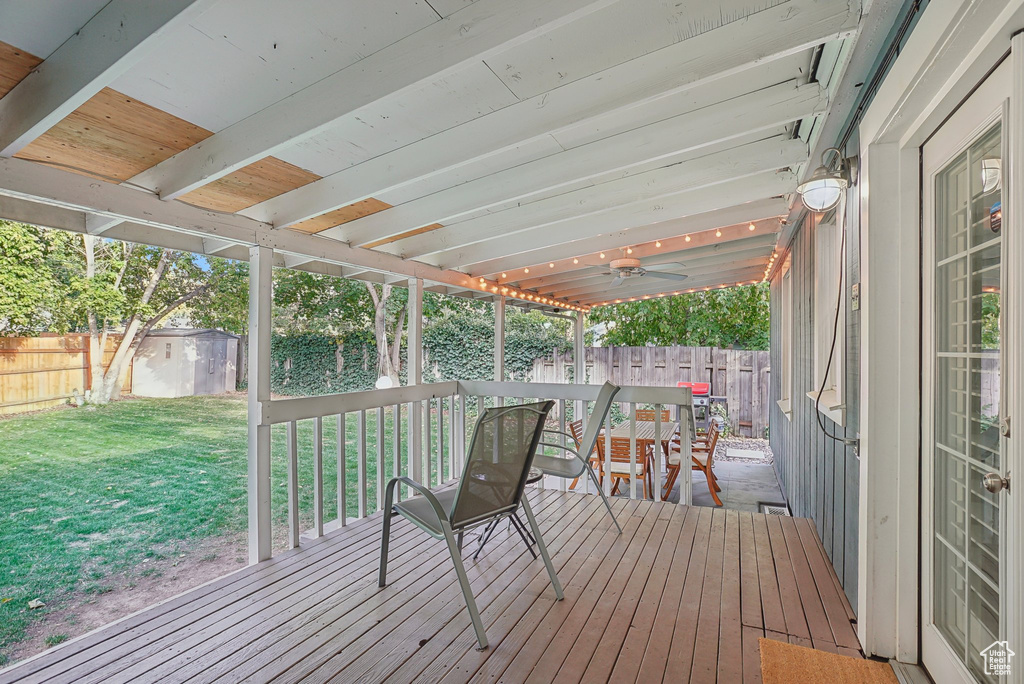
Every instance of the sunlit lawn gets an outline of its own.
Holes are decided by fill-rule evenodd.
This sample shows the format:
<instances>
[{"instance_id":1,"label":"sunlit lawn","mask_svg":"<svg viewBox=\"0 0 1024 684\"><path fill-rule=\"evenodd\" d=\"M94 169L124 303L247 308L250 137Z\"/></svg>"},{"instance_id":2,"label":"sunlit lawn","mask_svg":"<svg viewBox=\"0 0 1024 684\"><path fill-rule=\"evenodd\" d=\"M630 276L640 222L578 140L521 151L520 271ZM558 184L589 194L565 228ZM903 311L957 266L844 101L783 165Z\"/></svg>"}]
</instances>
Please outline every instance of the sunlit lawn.
<instances>
[{"instance_id":1,"label":"sunlit lawn","mask_svg":"<svg viewBox=\"0 0 1024 684\"><path fill-rule=\"evenodd\" d=\"M135 399L99 408L70 409L0 420L0 606L0 665L7 661L10 646L22 639L29 623L78 594L112 592L111 577L140 569L142 562L188 552L200 538L243 531L247 523L246 403L238 397L194 397L178 399ZM313 420L298 423L300 506L303 528L311 526L313 511ZM283 531L287 518L286 429L284 425L273 428L272 499L275 529ZM337 419L324 419L324 482L325 520L337 518ZM346 506L349 517L357 515L357 415L351 413L346 420ZM367 412L367 505L370 512L376 509L376 411ZM384 476L393 474L392 411L385 410L384 429ZM403 421L400 443L403 471L407 470L407 421ZM47 607L30 611L27 603L37 598ZM436 443L436 416L431 444Z\"/></svg>"}]
</instances>

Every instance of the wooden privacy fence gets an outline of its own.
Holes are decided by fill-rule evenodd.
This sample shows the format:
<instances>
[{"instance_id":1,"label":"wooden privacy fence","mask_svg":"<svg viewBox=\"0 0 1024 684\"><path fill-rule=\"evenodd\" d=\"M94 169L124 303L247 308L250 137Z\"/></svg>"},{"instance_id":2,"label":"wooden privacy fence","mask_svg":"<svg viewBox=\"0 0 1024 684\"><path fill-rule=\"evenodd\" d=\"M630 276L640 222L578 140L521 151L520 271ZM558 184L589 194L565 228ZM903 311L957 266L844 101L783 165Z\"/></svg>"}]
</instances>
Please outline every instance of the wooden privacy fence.
<instances>
[{"instance_id":1,"label":"wooden privacy fence","mask_svg":"<svg viewBox=\"0 0 1024 684\"><path fill-rule=\"evenodd\" d=\"M585 362L588 384L609 381L617 385L655 386L674 386L680 381L711 383L711 396L726 397L730 425L736 434L761 438L765 437L768 419L770 364L768 351L733 350L702 347L586 347ZM573 351L562 353L556 352L554 356L535 360L530 382L569 383L573 360Z\"/></svg>"},{"instance_id":2,"label":"wooden privacy fence","mask_svg":"<svg viewBox=\"0 0 1024 684\"><path fill-rule=\"evenodd\" d=\"M63 404L76 392L81 393L91 388L91 370L93 361L89 353L88 335L82 334L61 335L47 335L36 337L0 337L0 415L34 411ZM121 336L109 336L102 360L103 367L107 369ZM122 389L126 394L131 392L132 367L128 364Z\"/></svg>"}]
</instances>

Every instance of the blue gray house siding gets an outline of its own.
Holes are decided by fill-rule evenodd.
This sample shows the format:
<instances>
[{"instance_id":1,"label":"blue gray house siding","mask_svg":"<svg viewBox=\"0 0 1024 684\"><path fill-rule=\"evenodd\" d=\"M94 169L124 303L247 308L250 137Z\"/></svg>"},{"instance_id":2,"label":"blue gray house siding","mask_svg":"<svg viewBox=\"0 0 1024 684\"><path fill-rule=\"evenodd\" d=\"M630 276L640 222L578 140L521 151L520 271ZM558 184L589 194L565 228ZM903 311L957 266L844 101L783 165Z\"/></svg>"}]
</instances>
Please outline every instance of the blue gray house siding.
<instances>
[{"instance_id":1,"label":"blue gray house siding","mask_svg":"<svg viewBox=\"0 0 1024 684\"><path fill-rule=\"evenodd\" d=\"M778 405L782 382L776 378L771 384L770 441L775 457L774 466L793 515L812 518L840 580L853 606L857 606L859 462L854 450L825 436L819 427L813 400L806 396L807 392L818 389L820 378L815 378L813 366L814 344L815 254L814 227L806 216L797 229L790 245L793 292L793 364L791 417L785 416ZM846 420L845 429L822 415L823 421L830 432L841 437L856 437L859 429L859 385L860 312L851 309L851 286L860 281L859 258L858 188L852 188L848 200L846 258L847 273L843 285L846 313L845 331L840 330L838 342L844 345ZM782 337L780 309L781 281L778 271L771 282L771 364L773 369L781 369Z\"/></svg>"}]
</instances>

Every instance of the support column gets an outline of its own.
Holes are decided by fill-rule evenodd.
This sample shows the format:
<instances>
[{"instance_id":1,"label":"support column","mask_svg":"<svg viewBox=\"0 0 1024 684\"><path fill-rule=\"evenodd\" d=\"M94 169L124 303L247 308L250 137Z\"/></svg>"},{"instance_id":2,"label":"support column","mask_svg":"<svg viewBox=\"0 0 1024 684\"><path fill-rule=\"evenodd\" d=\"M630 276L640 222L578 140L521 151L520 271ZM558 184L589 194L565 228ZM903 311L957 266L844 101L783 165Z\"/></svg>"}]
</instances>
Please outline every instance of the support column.
<instances>
[{"instance_id":1,"label":"support column","mask_svg":"<svg viewBox=\"0 0 1024 684\"><path fill-rule=\"evenodd\" d=\"M574 356L574 384L586 384L585 369L584 332L584 312L577 312L574 322ZM573 418L577 420L583 417L585 430L587 424L586 409L584 401L575 401ZM593 493L593 485L588 478L580 479L584 492Z\"/></svg>"},{"instance_id":2,"label":"support column","mask_svg":"<svg viewBox=\"0 0 1024 684\"><path fill-rule=\"evenodd\" d=\"M250 248L249 270L248 393L248 513L249 563L253 564L270 558L272 554L271 513L271 426L266 420L266 412L269 408L271 359L270 354L271 331L272 281L273 249L255 246Z\"/></svg>"},{"instance_id":3,"label":"support column","mask_svg":"<svg viewBox=\"0 0 1024 684\"><path fill-rule=\"evenodd\" d=\"M409 279L408 284L408 293L407 384L411 386L422 384L422 331L423 309L423 279ZM408 435L410 474L413 480L423 483L423 424L422 401L411 401L409 405Z\"/></svg>"},{"instance_id":4,"label":"support column","mask_svg":"<svg viewBox=\"0 0 1024 684\"><path fill-rule=\"evenodd\" d=\"M496 299L494 304L495 324L494 363L494 380L497 382L504 382L504 352L505 330L505 296L502 295Z\"/></svg>"}]
</instances>

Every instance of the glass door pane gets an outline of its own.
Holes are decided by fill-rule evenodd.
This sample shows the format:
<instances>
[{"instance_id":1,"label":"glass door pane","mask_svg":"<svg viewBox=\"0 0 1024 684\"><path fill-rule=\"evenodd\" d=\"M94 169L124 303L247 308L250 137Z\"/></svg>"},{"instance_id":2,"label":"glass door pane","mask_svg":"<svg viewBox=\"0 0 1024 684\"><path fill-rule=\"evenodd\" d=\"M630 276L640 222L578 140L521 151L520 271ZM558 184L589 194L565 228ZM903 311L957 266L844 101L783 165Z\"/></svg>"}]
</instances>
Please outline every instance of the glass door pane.
<instances>
[{"instance_id":1,"label":"glass door pane","mask_svg":"<svg viewBox=\"0 0 1024 684\"><path fill-rule=\"evenodd\" d=\"M980 486L982 475L1003 467L999 429L1001 269L1002 244L1001 233L1001 127L997 123L936 175L934 378L934 448L931 456L934 475L932 620L948 643L979 680L986 680L979 652L995 640L999 632L1000 521L999 498Z\"/></svg>"}]
</instances>

